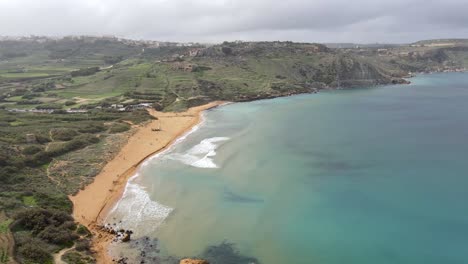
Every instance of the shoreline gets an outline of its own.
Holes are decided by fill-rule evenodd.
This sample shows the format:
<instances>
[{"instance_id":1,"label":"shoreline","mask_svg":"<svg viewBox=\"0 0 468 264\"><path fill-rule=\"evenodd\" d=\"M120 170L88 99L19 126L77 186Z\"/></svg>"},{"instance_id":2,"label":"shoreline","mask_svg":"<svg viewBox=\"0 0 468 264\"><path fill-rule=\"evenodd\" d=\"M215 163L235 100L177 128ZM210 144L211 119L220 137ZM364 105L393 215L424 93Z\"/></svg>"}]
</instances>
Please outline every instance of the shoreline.
<instances>
[{"instance_id":1,"label":"shoreline","mask_svg":"<svg viewBox=\"0 0 468 264\"><path fill-rule=\"evenodd\" d=\"M151 115L158 118L136 128L136 132L129 136L128 142L121 148L116 156L106 164L99 174L95 177L93 182L73 196L68 196L73 204L73 216L77 222L87 227L93 235L93 247L97 263L112 263L111 255L108 255L107 248L112 240L112 235L102 231L99 227L122 196L128 181L135 174L142 163L156 154L167 149L182 136L187 133L200 123L202 112L217 107L226 103L225 101L215 101L204 105L190 108L184 112L159 112L152 109L149 111ZM153 131L153 129L161 127L161 131Z\"/></svg>"}]
</instances>

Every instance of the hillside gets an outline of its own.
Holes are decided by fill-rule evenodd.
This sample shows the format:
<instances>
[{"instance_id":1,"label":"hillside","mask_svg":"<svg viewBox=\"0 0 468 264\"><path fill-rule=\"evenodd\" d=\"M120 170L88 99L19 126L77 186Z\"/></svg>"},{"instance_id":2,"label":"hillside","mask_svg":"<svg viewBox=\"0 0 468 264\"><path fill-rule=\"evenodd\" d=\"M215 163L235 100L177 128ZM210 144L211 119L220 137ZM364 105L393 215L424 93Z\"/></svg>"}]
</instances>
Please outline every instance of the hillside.
<instances>
[{"instance_id":1,"label":"hillside","mask_svg":"<svg viewBox=\"0 0 468 264\"><path fill-rule=\"evenodd\" d=\"M226 42L218 45L182 44L151 41L137 41L113 38L83 37L70 37L54 39L41 37L24 38L0 38L0 264L11 260L51 262L51 254L71 245L81 245L81 250L73 250L70 256L90 264L89 238L85 227L77 227L70 215L73 206L67 197L87 185L131 134L131 125L143 124L152 118L143 108L150 107L166 111L178 111L214 100L245 101L318 91L322 89L347 88L408 82L404 78L419 72L464 70L468 65L468 47L464 41L455 41L448 45L432 45L435 41L406 45L395 45L360 47L345 45L341 48L330 48L322 44L282 42ZM17 255L12 256L13 245Z\"/></svg>"},{"instance_id":2,"label":"hillside","mask_svg":"<svg viewBox=\"0 0 468 264\"><path fill-rule=\"evenodd\" d=\"M432 39L430 40L424 40L413 43L410 45L417 45L440 46L459 45L468 45L468 39Z\"/></svg>"}]
</instances>

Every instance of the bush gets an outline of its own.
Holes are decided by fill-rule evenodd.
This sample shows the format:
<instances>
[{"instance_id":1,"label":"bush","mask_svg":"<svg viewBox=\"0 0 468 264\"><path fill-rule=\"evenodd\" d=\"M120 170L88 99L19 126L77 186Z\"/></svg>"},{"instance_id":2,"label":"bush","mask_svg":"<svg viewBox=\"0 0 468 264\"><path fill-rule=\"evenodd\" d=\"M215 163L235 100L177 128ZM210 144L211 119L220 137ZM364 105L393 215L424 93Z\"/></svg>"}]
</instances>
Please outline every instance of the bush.
<instances>
[{"instance_id":1,"label":"bush","mask_svg":"<svg viewBox=\"0 0 468 264\"><path fill-rule=\"evenodd\" d=\"M38 97L41 95L37 93L29 93L31 94L26 94L22 96L22 99L32 99L36 97Z\"/></svg>"},{"instance_id":2,"label":"bush","mask_svg":"<svg viewBox=\"0 0 468 264\"><path fill-rule=\"evenodd\" d=\"M91 247L90 241L85 239L84 240L80 240L76 242L75 249L78 251L89 251Z\"/></svg>"},{"instance_id":3,"label":"bush","mask_svg":"<svg viewBox=\"0 0 468 264\"><path fill-rule=\"evenodd\" d=\"M49 147L47 153L50 157L54 157L65 154L65 153L79 149L88 146L86 145L94 144L99 142L99 138L95 136L88 134L82 134L67 142L60 144L54 146L53 148Z\"/></svg>"},{"instance_id":4,"label":"bush","mask_svg":"<svg viewBox=\"0 0 468 264\"><path fill-rule=\"evenodd\" d=\"M119 133L127 131L130 129L130 125L129 125L125 123L116 123L112 125L109 130L109 133Z\"/></svg>"},{"instance_id":5,"label":"bush","mask_svg":"<svg viewBox=\"0 0 468 264\"><path fill-rule=\"evenodd\" d=\"M42 208L46 208L46 210L57 211L63 213L71 213L72 211L72 203L64 193L60 192L53 193L47 192L36 192L35 195L36 201L37 199L38 206Z\"/></svg>"},{"instance_id":6,"label":"bush","mask_svg":"<svg viewBox=\"0 0 468 264\"><path fill-rule=\"evenodd\" d=\"M56 227L56 226L51 225L47 227L36 236L50 243L58 245L66 246L70 246L72 245L74 240L75 240L79 237L78 236L68 229L61 226L60 227Z\"/></svg>"},{"instance_id":7,"label":"bush","mask_svg":"<svg viewBox=\"0 0 468 264\"><path fill-rule=\"evenodd\" d=\"M24 100L16 102L16 104L21 105L28 105L41 104L42 102L38 100Z\"/></svg>"},{"instance_id":8,"label":"bush","mask_svg":"<svg viewBox=\"0 0 468 264\"><path fill-rule=\"evenodd\" d=\"M99 67L90 67L88 68L80 69L76 71L72 71L71 74L72 77L85 76L92 75L98 72L99 71Z\"/></svg>"},{"instance_id":9,"label":"bush","mask_svg":"<svg viewBox=\"0 0 468 264\"><path fill-rule=\"evenodd\" d=\"M32 156L31 158L26 160L26 165L29 166L35 167L38 166L45 164L51 161L51 158L48 153L44 151L40 151Z\"/></svg>"},{"instance_id":10,"label":"bush","mask_svg":"<svg viewBox=\"0 0 468 264\"><path fill-rule=\"evenodd\" d=\"M14 217L15 223L14 221L12 229L22 228L31 231L33 235L37 235L48 228L50 226L54 227L58 227L62 226L66 222L73 221L73 218L71 216L64 212L56 210L49 210L37 208L28 208L16 214ZM53 229L47 229L52 232L58 231Z\"/></svg>"},{"instance_id":11,"label":"bush","mask_svg":"<svg viewBox=\"0 0 468 264\"><path fill-rule=\"evenodd\" d=\"M222 47L222 49L221 49L224 54L227 55L231 55L232 53L232 49L228 47Z\"/></svg>"},{"instance_id":12,"label":"bush","mask_svg":"<svg viewBox=\"0 0 468 264\"><path fill-rule=\"evenodd\" d=\"M57 109L53 111L52 114L67 114L67 111L65 110L59 109Z\"/></svg>"},{"instance_id":13,"label":"bush","mask_svg":"<svg viewBox=\"0 0 468 264\"><path fill-rule=\"evenodd\" d=\"M106 127L104 125L100 124L87 124L89 125L85 125L79 129L78 130L79 132L84 133L96 133L101 132L106 130Z\"/></svg>"},{"instance_id":14,"label":"bush","mask_svg":"<svg viewBox=\"0 0 468 264\"><path fill-rule=\"evenodd\" d=\"M66 128L55 128L57 129L52 129L50 132L53 140L68 141L72 139L79 134L78 133L78 132L72 129Z\"/></svg>"},{"instance_id":15,"label":"bush","mask_svg":"<svg viewBox=\"0 0 468 264\"><path fill-rule=\"evenodd\" d=\"M44 104L42 105L36 106L36 109L41 110L51 109L53 110L58 109L56 110L62 109L62 105L58 104Z\"/></svg>"},{"instance_id":16,"label":"bush","mask_svg":"<svg viewBox=\"0 0 468 264\"><path fill-rule=\"evenodd\" d=\"M71 100L67 101L63 104L66 106L70 106L76 104L76 102Z\"/></svg>"},{"instance_id":17,"label":"bush","mask_svg":"<svg viewBox=\"0 0 468 264\"><path fill-rule=\"evenodd\" d=\"M89 230L83 225L79 225L76 230L76 233L80 235L89 235L91 234Z\"/></svg>"},{"instance_id":18,"label":"bush","mask_svg":"<svg viewBox=\"0 0 468 264\"><path fill-rule=\"evenodd\" d=\"M35 137L36 135L36 141L41 144L47 143L51 141L49 137L47 136L49 135L37 134L36 132Z\"/></svg>"},{"instance_id":19,"label":"bush","mask_svg":"<svg viewBox=\"0 0 468 264\"><path fill-rule=\"evenodd\" d=\"M20 171L20 169L16 167L12 166L4 166L0 167L0 183L5 184L17 183L18 182L22 180L24 178L16 176L15 174Z\"/></svg>"},{"instance_id":20,"label":"bush","mask_svg":"<svg viewBox=\"0 0 468 264\"><path fill-rule=\"evenodd\" d=\"M119 62L123 60L123 56L104 56L104 62L107 64L114 64Z\"/></svg>"},{"instance_id":21,"label":"bush","mask_svg":"<svg viewBox=\"0 0 468 264\"><path fill-rule=\"evenodd\" d=\"M19 247L18 252L22 257L29 261L24 263L50 263L52 262L52 258L50 254L39 244L35 243L32 241L30 242L25 244Z\"/></svg>"},{"instance_id":22,"label":"bush","mask_svg":"<svg viewBox=\"0 0 468 264\"><path fill-rule=\"evenodd\" d=\"M209 70L212 70L212 68L207 66L194 66L192 70L192 72L201 72Z\"/></svg>"},{"instance_id":23,"label":"bush","mask_svg":"<svg viewBox=\"0 0 468 264\"><path fill-rule=\"evenodd\" d=\"M70 251L65 254L64 254L62 259L67 263L74 264L87 264L96 263L94 259L90 257L79 253L80 252L74 251Z\"/></svg>"},{"instance_id":24,"label":"bush","mask_svg":"<svg viewBox=\"0 0 468 264\"><path fill-rule=\"evenodd\" d=\"M22 153L26 155L32 155L37 153L41 151L42 149L42 148L36 145L30 145L32 146L28 146L23 149Z\"/></svg>"},{"instance_id":25,"label":"bush","mask_svg":"<svg viewBox=\"0 0 468 264\"><path fill-rule=\"evenodd\" d=\"M163 109L163 107L160 103L156 102L154 103L153 103L152 107L157 111L162 111Z\"/></svg>"}]
</instances>

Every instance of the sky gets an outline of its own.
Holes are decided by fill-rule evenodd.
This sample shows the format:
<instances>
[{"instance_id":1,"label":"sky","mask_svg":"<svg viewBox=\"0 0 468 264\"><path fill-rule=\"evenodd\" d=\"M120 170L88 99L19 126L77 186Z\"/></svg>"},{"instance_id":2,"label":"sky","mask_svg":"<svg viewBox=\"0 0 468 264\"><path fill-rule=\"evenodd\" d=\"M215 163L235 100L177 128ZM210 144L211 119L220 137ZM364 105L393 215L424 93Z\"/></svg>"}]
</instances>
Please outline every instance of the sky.
<instances>
[{"instance_id":1,"label":"sky","mask_svg":"<svg viewBox=\"0 0 468 264\"><path fill-rule=\"evenodd\" d=\"M112 35L125 38L188 42L209 42L213 43L232 40L259 41L288 40L302 42L402 43L410 43L418 40L440 38L468 38L468 0L233 0L0 0L0 35L7 36L43 35L50 36L83 35Z\"/></svg>"}]
</instances>

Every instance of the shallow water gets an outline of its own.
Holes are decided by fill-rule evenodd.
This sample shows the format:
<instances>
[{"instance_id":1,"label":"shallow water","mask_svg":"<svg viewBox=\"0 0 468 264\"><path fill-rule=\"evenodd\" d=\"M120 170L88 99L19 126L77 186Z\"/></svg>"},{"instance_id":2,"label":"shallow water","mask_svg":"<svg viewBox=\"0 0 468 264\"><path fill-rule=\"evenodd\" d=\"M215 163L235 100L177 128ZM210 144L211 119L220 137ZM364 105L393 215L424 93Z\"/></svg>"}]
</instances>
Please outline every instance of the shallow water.
<instances>
[{"instance_id":1,"label":"shallow water","mask_svg":"<svg viewBox=\"0 0 468 264\"><path fill-rule=\"evenodd\" d=\"M199 256L209 247L226 241L234 244L240 255L253 257L257 260L239 257L222 260L224 251L220 251L218 258L209 257L212 263L350 263L468 263L468 161L468 74L448 73L421 76L412 79L413 84L323 92L316 94L228 105L206 112L201 126L166 152L147 162L128 186L123 199L108 220L122 220L122 226L135 230L135 238L147 236L158 239L157 246L159 253L152 249L155 256ZM135 263L140 258L138 246L113 246L113 253L133 254ZM160 259L161 263L174 263L169 260Z\"/></svg>"}]
</instances>

